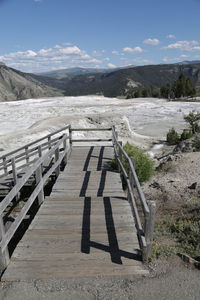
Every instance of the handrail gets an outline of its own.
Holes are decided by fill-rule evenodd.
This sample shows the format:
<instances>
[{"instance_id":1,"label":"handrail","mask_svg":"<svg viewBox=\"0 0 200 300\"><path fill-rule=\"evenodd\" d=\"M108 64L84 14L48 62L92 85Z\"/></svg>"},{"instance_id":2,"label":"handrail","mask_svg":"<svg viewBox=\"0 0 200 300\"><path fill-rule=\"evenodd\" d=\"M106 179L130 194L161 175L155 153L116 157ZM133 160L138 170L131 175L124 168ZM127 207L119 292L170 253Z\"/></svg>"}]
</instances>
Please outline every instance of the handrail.
<instances>
[{"instance_id":1,"label":"handrail","mask_svg":"<svg viewBox=\"0 0 200 300\"><path fill-rule=\"evenodd\" d=\"M94 132L99 131L112 131L112 127L107 127L109 128L71 128L70 130L71 134L74 132L83 132L96 131ZM112 142L112 138L103 139L101 138L94 138L86 139L88 138L79 139L75 139L71 138L71 143L78 142Z\"/></svg>"},{"instance_id":2,"label":"handrail","mask_svg":"<svg viewBox=\"0 0 200 300\"><path fill-rule=\"evenodd\" d=\"M18 163L24 160L28 163L29 159L32 155L33 152L37 150L40 145L42 151L52 147L62 135L57 137L54 137L58 134L64 134L67 129L70 130L70 125L68 125L58 130L32 142L25 145L10 152L6 153L0 157L0 170L1 172L0 177L6 176L7 175L13 172L12 168L12 164L11 162L13 158L15 159L15 163ZM20 169L20 165L16 168ZM10 172L8 169L11 168ZM42 144L40 142L44 141ZM37 152L34 154L37 155ZM34 146L31 148L29 147Z\"/></svg>"},{"instance_id":3,"label":"handrail","mask_svg":"<svg viewBox=\"0 0 200 300\"><path fill-rule=\"evenodd\" d=\"M151 245L153 237L153 233L155 209L155 203L152 201L146 201L135 171L134 165L131 159L124 150L121 144L118 140L117 132L115 131L115 127L103 128L85 128L81 129L75 128L71 128L71 124L55 132L26 145L1 157L0 158L4 157L4 162L3 167L7 166L12 169L14 185L10 191L0 203L0 268L5 268L9 261L9 257L7 249L8 244L23 220L31 206L37 198L38 205L41 205L44 200L44 186L49 177L55 172L56 176L58 176L60 171L60 166L63 161L66 162L69 154L72 148L72 143L79 141L87 142L92 141L107 141L112 142L116 159L118 163L121 172L127 184L128 192L128 198L135 221L137 233L142 253L142 257L144 261L148 259L151 251ZM18 200L18 196L21 190L27 181L34 176L34 188L31 194L21 210L7 231L5 231L3 220L3 215L6 209L14 200ZM76 132L79 131L112 131L112 139L86 139L80 140L76 139L72 139L72 132ZM134 188L136 188L141 204L145 222L144 227L141 221L134 195ZM51 159L52 163L47 171L43 172L45 160L48 160ZM124 157L128 163L129 167L129 175L123 165L122 157ZM65 133L53 139L51 137L66 130L68 128L68 135ZM15 164L24 158L26 162L17 168ZM18 179L17 172L20 168L25 171L20 174L21 178ZM31 160L28 159L38 153L38 157ZM49 140L43 143L39 143L47 139ZM18 152L22 150L26 150L22 153ZM22 168L27 167L26 170ZM27 147L34 146L31 148Z\"/></svg>"},{"instance_id":4,"label":"handrail","mask_svg":"<svg viewBox=\"0 0 200 300\"><path fill-rule=\"evenodd\" d=\"M40 142L41 141L59 133L67 129L69 129L70 125L68 125L56 131L54 131L54 132L44 136L44 137L41 138L29 143L24 146L18 148L1 156L0 155L0 159L2 159L6 156L9 156L26 148L27 147L29 147Z\"/></svg>"},{"instance_id":5,"label":"handrail","mask_svg":"<svg viewBox=\"0 0 200 300\"><path fill-rule=\"evenodd\" d=\"M7 246L10 241L23 220L28 211L37 197L38 200L38 205L41 205L44 199L44 187L45 183L55 170L58 177L60 170L60 165L64 159L66 162L67 156L70 151L72 147L68 147L66 141L70 138L65 133L58 141L55 145L44 154L35 161L26 171L21 178L19 178L12 189L3 200L0 204L0 267L4 269L7 265L9 260L7 257ZM15 218L13 222L7 231L5 231L3 220L3 216L4 212L13 200L13 199L17 197L21 189L24 185L29 179L33 174L35 177L36 184L34 189L23 207L19 213ZM49 170L45 173L42 172L43 165L46 159L50 157L54 157L54 161Z\"/></svg>"},{"instance_id":6,"label":"handrail","mask_svg":"<svg viewBox=\"0 0 200 300\"><path fill-rule=\"evenodd\" d=\"M117 134L114 125L112 129L113 142L115 157L117 161L122 174L127 184L128 192L128 198L131 205L133 215L135 219L137 232L138 232L138 236L142 250L143 261L146 261L150 255L151 251L151 247L153 236L154 225L155 209L155 201L149 201L147 202L143 192L140 185L133 163L131 159L128 155L123 148L121 144L118 140ZM144 216L144 230L142 227L134 195L134 187L136 188L142 208ZM129 167L129 174L127 174L122 162L122 155L128 163Z\"/></svg>"}]
</instances>

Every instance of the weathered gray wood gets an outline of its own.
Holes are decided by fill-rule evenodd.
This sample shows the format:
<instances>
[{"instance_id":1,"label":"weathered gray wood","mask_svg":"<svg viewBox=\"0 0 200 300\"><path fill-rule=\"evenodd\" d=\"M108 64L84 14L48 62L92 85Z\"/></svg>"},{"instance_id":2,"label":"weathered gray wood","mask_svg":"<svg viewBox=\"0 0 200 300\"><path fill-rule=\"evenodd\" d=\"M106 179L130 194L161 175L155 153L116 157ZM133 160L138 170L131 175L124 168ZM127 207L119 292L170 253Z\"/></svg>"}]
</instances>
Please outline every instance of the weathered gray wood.
<instances>
[{"instance_id":1,"label":"weathered gray wood","mask_svg":"<svg viewBox=\"0 0 200 300\"><path fill-rule=\"evenodd\" d=\"M147 260L149 256L150 258L151 253L152 245L154 230L155 219L156 207L155 201L148 201L149 210L150 212L147 219L145 221L145 235L147 243L147 248L146 252Z\"/></svg>"},{"instance_id":2,"label":"weathered gray wood","mask_svg":"<svg viewBox=\"0 0 200 300\"><path fill-rule=\"evenodd\" d=\"M113 141L116 160L117 160L119 167L128 186L128 198L131 204L133 214L135 218L137 231L141 246L143 255L143 260L147 260L150 254L151 250L151 246L155 215L155 209L152 208L152 212L150 215L150 210L142 190L134 168L135 163L134 162L134 158L130 158L127 154L122 147L121 143L117 142L118 137L114 126L112 131L113 137ZM136 188L143 211L144 215L145 225L144 224L145 229L143 230L138 212L134 196L134 191L135 187ZM129 167L129 177L122 163L122 155L128 163Z\"/></svg>"},{"instance_id":3,"label":"weathered gray wood","mask_svg":"<svg viewBox=\"0 0 200 300\"><path fill-rule=\"evenodd\" d=\"M13 175L14 185L16 185L18 180L17 175L16 166L15 162L15 158L13 158L12 161L12 171Z\"/></svg>"},{"instance_id":4,"label":"weathered gray wood","mask_svg":"<svg viewBox=\"0 0 200 300\"><path fill-rule=\"evenodd\" d=\"M36 173L36 185L37 185L41 182L42 178L42 167L41 165L37 168ZM38 204L39 206L43 203L44 199L44 192L43 187L40 192L38 194Z\"/></svg>"},{"instance_id":5,"label":"weathered gray wood","mask_svg":"<svg viewBox=\"0 0 200 300\"><path fill-rule=\"evenodd\" d=\"M107 127L109 128L74 128L70 129L73 131L71 132L76 131L82 131L80 132L85 131L111 131L112 129L112 127Z\"/></svg>"},{"instance_id":6,"label":"weathered gray wood","mask_svg":"<svg viewBox=\"0 0 200 300\"><path fill-rule=\"evenodd\" d=\"M70 149L72 146L72 129L70 124L69 126L69 139Z\"/></svg>"},{"instance_id":7,"label":"weathered gray wood","mask_svg":"<svg viewBox=\"0 0 200 300\"><path fill-rule=\"evenodd\" d=\"M29 159L28 146L25 146L25 150L26 162L29 163Z\"/></svg>"},{"instance_id":8,"label":"weathered gray wood","mask_svg":"<svg viewBox=\"0 0 200 300\"><path fill-rule=\"evenodd\" d=\"M69 165L73 166L74 172L71 174L67 167L60 174L50 196L46 198L25 235L14 252L11 262L3 276L3 280L29 279L46 278L63 278L81 276L114 275L147 274L147 271L140 261L136 260L139 247L137 236L132 216L131 208L127 200L120 184L120 174L109 171L107 176L100 170L91 171L91 175L88 182L83 184L87 172L79 170L78 166L72 158L74 153L76 157L82 157L82 153L85 153L85 147L80 148L73 148L72 155L68 161ZM86 186L87 193L96 192L96 197L80 197L80 192ZM110 193L115 193L117 197L109 197L97 196L97 192L107 193L110 189ZM101 149L94 148L94 153L98 154ZM101 180L101 189L98 185ZM88 187L93 187L93 189L88 190ZM98 164L98 157L95 163ZM87 152L91 148L87 148Z\"/></svg>"},{"instance_id":9,"label":"weathered gray wood","mask_svg":"<svg viewBox=\"0 0 200 300\"><path fill-rule=\"evenodd\" d=\"M3 251L2 247L0 247L0 275L2 272L7 266L9 262L9 255L7 246ZM0 240L1 242L5 235L5 230L3 222L2 216L0 216Z\"/></svg>"},{"instance_id":10,"label":"weathered gray wood","mask_svg":"<svg viewBox=\"0 0 200 300\"><path fill-rule=\"evenodd\" d=\"M55 161L56 163L59 159L59 157L60 153L58 147L55 151ZM60 173L60 166L59 164L55 171L56 172L56 176L58 177Z\"/></svg>"},{"instance_id":11,"label":"weathered gray wood","mask_svg":"<svg viewBox=\"0 0 200 300\"><path fill-rule=\"evenodd\" d=\"M102 139L98 138L100 139L72 139L72 143L77 142L110 142L113 140L111 139Z\"/></svg>"},{"instance_id":12,"label":"weathered gray wood","mask_svg":"<svg viewBox=\"0 0 200 300\"><path fill-rule=\"evenodd\" d=\"M67 137L65 136L61 139L60 139L58 143L50 150L35 162L22 177L22 178L19 179L18 182L4 199L5 200L0 203L0 214L3 212L12 200L17 194L27 181L30 177L43 162L55 153L56 148L58 148L63 142L63 140ZM66 153L64 153L64 155L62 153L62 160L63 158L63 157ZM57 166L59 165L55 164L57 168ZM58 163L60 160L59 158L59 160ZM49 175L49 172L48 173Z\"/></svg>"},{"instance_id":13,"label":"weathered gray wood","mask_svg":"<svg viewBox=\"0 0 200 300\"><path fill-rule=\"evenodd\" d=\"M3 166L4 172L7 176L7 171L9 170L7 170L6 157L3 157Z\"/></svg>"},{"instance_id":14,"label":"weathered gray wood","mask_svg":"<svg viewBox=\"0 0 200 300\"><path fill-rule=\"evenodd\" d=\"M26 145L16 149L17 150L14 150L10 152L9 152L1 157L0 158L1 160L4 156L12 158L11 157L11 155L22 150L24 150L25 147L29 147L35 144L39 143L44 140L49 138L47 137L51 137L57 135L55 134L61 133L68 129L69 127L69 125L68 125L64 127L59 130L55 131L54 132L47 135L30 143L26 144Z\"/></svg>"}]
</instances>

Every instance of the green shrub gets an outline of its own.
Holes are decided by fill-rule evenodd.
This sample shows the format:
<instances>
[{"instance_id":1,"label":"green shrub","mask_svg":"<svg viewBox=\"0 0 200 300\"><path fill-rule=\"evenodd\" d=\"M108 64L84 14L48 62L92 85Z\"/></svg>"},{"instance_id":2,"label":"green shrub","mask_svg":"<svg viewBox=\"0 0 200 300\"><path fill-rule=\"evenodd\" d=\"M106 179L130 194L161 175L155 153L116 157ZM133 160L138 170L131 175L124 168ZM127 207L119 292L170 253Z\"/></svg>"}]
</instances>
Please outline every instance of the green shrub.
<instances>
[{"instance_id":1,"label":"green shrub","mask_svg":"<svg viewBox=\"0 0 200 300\"><path fill-rule=\"evenodd\" d=\"M181 135L180 139L181 141L186 140L192 137L193 135L193 134L190 130L184 129Z\"/></svg>"},{"instance_id":2,"label":"green shrub","mask_svg":"<svg viewBox=\"0 0 200 300\"><path fill-rule=\"evenodd\" d=\"M135 162L135 167L136 173L140 182L141 183L149 180L152 175L153 175L154 169L154 163L152 159L140 149L137 147L127 142L124 147L124 149L128 155L129 157L133 157ZM129 170L129 167L127 162L124 158L123 161L123 165L124 165L127 172L128 174Z\"/></svg>"},{"instance_id":3,"label":"green shrub","mask_svg":"<svg viewBox=\"0 0 200 300\"><path fill-rule=\"evenodd\" d=\"M172 128L168 131L167 136L167 141L170 145L174 145L178 143L180 139L179 136L179 134L174 130L176 129Z\"/></svg>"},{"instance_id":4,"label":"green shrub","mask_svg":"<svg viewBox=\"0 0 200 300\"><path fill-rule=\"evenodd\" d=\"M195 151L200 151L200 138L198 137L197 136L194 140L193 145L195 149Z\"/></svg>"}]
</instances>

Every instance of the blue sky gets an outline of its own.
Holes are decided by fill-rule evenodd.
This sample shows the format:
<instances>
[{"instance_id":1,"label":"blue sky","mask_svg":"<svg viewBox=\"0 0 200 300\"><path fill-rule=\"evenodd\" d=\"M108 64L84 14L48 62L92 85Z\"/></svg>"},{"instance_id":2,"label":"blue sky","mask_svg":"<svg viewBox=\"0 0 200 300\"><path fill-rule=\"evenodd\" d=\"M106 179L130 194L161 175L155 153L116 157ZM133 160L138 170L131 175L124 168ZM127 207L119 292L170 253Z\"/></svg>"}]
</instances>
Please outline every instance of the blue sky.
<instances>
[{"instance_id":1,"label":"blue sky","mask_svg":"<svg viewBox=\"0 0 200 300\"><path fill-rule=\"evenodd\" d=\"M5 0L0 0L0 26L1 30L0 53L0 60L9 66L26 72L38 72L71 67L93 67L106 68L130 65L137 65L167 63L172 63L185 60L200 60L200 0L125 0Z\"/></svg>"}]
</instances>

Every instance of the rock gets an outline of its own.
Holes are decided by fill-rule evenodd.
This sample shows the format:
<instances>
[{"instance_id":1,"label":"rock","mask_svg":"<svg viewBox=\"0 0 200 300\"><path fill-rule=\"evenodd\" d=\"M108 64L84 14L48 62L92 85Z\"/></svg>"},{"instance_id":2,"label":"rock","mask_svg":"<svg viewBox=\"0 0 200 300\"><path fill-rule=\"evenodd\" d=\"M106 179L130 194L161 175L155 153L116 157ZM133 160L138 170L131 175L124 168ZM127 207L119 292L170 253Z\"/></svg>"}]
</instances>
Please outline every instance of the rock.
<instances>
[{"instance_id":1,"label":"rock","mask_svg":"<svg viewBox=\"0 0 200 300\"><path fill-rule=\"evenodd\" d=\"M173 161L173 158L171 154L167 159L168 163L170 161Z\"/></svg>"},{"instance_id":2,"label":"rock","mask_svg":"<svg viewBox=\"0 0 200 300\"><path fill-rule=\"evenodd\" d=\"M190 189L191 189L195 190L197 186L197 182L195 182L191 185L187 187Z\"/></svg>"},{"instance_id":3,"label":"rock","mask_svg":"<svg viewBox=\"0 0 200 300\"><path fill-rule=\"evenodd\" d=\"M156 188L157 189L161 189L161 187L159 183L155 181L151 184L150 183L150 187Z\"/></svg>"},{"instance_id":4,"label":"rock","mask_svg":"<svg viewBox=\"0 0 200 300\"><path fill-rule=\"evenodd\" d=\"M200 133L196 133L192 138L179 142L178 145L176 145L173 151L174 155L176 153L184 152L182 153L191 152L195 152L196 150L195 141L196 139L200 139Z\"/></svg>"}]
</instances>

